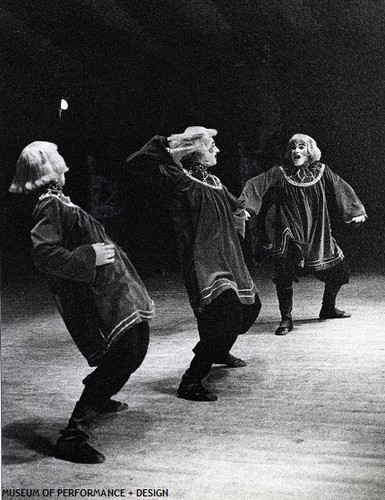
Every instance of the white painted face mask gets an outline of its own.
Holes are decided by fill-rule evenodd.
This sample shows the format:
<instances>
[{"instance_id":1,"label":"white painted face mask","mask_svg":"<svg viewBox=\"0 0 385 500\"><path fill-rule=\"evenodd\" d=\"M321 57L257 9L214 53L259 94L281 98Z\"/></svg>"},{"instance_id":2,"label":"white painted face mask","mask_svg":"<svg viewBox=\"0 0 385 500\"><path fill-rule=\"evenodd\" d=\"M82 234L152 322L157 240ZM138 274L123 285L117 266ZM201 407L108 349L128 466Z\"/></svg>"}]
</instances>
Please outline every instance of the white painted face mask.
<instances>
[{"instance_id":1,"label":"white painted face mask","mask_svg":"<svg viewBox=\"0 0 385 500\"><path fill-rule=\"evenodd\" d=\"M304 143L296 143L298 144L293 144L291 150L291 158L294 165L299 167L301 166L308 161L309 154L308 152L307 145Z\"/></svg>"}]
</instances>

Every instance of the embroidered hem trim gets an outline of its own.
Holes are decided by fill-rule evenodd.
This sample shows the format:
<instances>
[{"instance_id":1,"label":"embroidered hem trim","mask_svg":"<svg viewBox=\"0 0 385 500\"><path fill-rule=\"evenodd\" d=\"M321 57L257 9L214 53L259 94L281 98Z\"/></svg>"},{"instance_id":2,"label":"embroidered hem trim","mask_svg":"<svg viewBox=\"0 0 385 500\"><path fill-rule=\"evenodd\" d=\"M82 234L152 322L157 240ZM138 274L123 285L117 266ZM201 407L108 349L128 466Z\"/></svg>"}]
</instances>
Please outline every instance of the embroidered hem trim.
<instances>
[{"instance_id":1,"label":"embroidered hem trim","mask_svg":"<svg viewBox=\"0 0 385 500\"><path fill-rule=\"evenodd\" d=\"M332 267L329 265L344 259L344 255L342 251L337 244L335 239L333 237L331 238L337 249L337 254L329 258L325 259L319 259L310 261L306 261L305 264L308 267L321 267L325 266ZM290 229L286 228L283 233L281 246L276 250L272 251L271 254L275 257L284 254L287 244L289 237L295 239Z\"/></svg>"},{"instance_id":2,"label":"embroidered hem trim","mask_svg":"<svg viewBox=\"0 0 385 500\"><path fill-rule=\"evenodd\" d=\"M155 310L152 302L152 308L148 311L136 310L129 316L116 325L114 328L106 338L106 341L109 342L117 335L123 330L128 327L139 319L152 319L155 315Z\"/></svg>"},{"instance_id":3,"label":"embroidered hem trim","mask_svg":"<svg viewBox=\"0 0 385 500\"><path fill-rule=\"evenodd\" d=\"M96 361L108 351L111 346L123 331L130 327L134 324L146 320L152 319L155 315L155 310L152 303L152 309L148 311L137 310L118 324L114 328L105 340L107 344L102 352L99 351L94 353L87 357L87 361L90 363L94 363Z\"/></svg>"},{"instance_id":4,"label":"embroidered hem trim","mask_svg":"<svg viewBox=\"0 0 385 500\"><path fill-rule=\"evenodd\" d=\"M253 297L256 292L256 288L254 283L251 288L247 289L239 289L236 284L236 283L229 280L225 278L221 278L208 287L200 291L200 297L203 302L210 297L210 296L221 288L226 287L230 287L236 292L238 296L244 298L249 297ZM209 289L209 293L205 292Z\"/></svg>"}]
</instances>

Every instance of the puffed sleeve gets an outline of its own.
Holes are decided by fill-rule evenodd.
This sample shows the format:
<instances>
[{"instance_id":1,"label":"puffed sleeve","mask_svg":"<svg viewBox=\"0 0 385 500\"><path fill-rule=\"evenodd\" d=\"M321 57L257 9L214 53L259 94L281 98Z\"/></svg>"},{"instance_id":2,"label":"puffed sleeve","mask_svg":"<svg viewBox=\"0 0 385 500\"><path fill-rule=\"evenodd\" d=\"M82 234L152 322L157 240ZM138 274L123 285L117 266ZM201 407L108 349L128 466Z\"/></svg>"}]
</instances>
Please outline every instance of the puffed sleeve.
<instances>
[{"instance_id":1,"label":"puffed sleeve","mask_svg":"<svg viewBox=\"0 0 385 500\"><path fill-rule=\"evenodd\" d=\"M242 211L244 210L245 206L245 200L242 198L238 198L230 192L226 186L222 185L222 187L228 199L233 212Z\"/></svg>"},{"instance_id":2,"label":"puffed sleeve","mask_svg":"<svg viewBox=\"0 0 385 500\"><path fill-rule=\"evenodd\" d=\"M151 140L144 145L141 149L129 156L126 162L126 167L133 172L146 173L151 176L152 180L158 182L159 187L169 192L177 192L188 188L193 183L184 173L182 167L176 164L168 151L168 145L167 138L162 136L154 136Z\"/></svg>"},{"instance_id":3,"label":"puffed sleeve","mask_svg":"<svg viewBox=\"0 0 385 500\"><path fill-rule=\"evenodd\" d=\"M339 211L342 216L344 221L347 223L351 222L354 217L361 216L367 216L364 206L353 189L349 184L336 174L327 166L325 166L325 173L324 173L327 184L327 190L331 190Z\"/></svg>"},{"instance_id":4,"label":"puffed sleeve","mask_svg":"<svg viewBox=\"0 0 385 500\"><path fill-rule=\"evenodd\" d=\"M66 215L66 211L67 207L55 197L49 197L39 202L34 211L33 217L35 225L31 231L33 261L38 269L47 274L66 279L90 283L94 283L96 275L96 254L91 244L82 245L77 247L71 251L65 248L65 240L67 236L68 227Z\"/></svg>"},{"instance_id":5,"label":"puffed sleeve","mask_svg":"<svg viewBox=\"0 0 385 500\"><path fill-rule=\"evenodd\" d=\"M245 237L245 229L246 217L244 207L245 209L245 200L241 198L238 198L231 193L227 188L228 187L223 186L223 189L228 200L234 216L235 224L236 229L240 236Z\"/></svg>"},{"instance_id":6,"label":"puffed sleeve","mask_svg":"<svg viewBox=\"0 0 385 500\"><path fill-rule=\"evenodd\" d=\"M170 163L160 165L160 171L162 175L163 179L163 183L167 190L172 193L178 193L186 190L194 184L194 181L187 176L184 172L182 167L170 162Z\"/></svg>"},{"instance_id":7,"label":"puffed sleeve","mask_svg":"<svg viewBox=\"0 0 385 500\"><path fill-rule=\"evenodd\" d=\"M247 181L241 195L241 198L245 204L244 208L254 214L258 214L261 208L263 198L269 188L274 186L282 176L281 170L278 166L274 166L269 170Z\"/></svg>"}]
</instances>

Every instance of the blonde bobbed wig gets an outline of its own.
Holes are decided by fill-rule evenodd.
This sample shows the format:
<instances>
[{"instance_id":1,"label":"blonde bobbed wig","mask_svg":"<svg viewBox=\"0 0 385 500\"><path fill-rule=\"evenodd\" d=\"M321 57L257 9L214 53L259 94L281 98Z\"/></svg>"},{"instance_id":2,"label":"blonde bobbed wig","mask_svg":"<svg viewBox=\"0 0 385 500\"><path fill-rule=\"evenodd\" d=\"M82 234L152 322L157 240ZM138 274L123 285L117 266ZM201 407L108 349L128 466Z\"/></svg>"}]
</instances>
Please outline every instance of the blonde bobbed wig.
<instances>
[{"instance_id":1,"label":"blonde bobbed wig","mask_svg":"<svg viewBox=\"0 0 385 500\"><path fill-rule=\"evenodd\" d=\"M169 152L178 162L190 155L203 153L204 149L208 145L211 138L217 135L218 131L214 129L210 129L200 126L191 126L186 128L184 132L180 134L174 134L167 138L169 145Z\"/></svg>"},{"instance_id":2,"label":"blonde bobbed wig","mask_svg":"<svg viewBox=\"0 0 385 500\"><path fill-rule=\"evenodd\" d=\"M321 157L321 152L317 145L316 141L311 137L307 135L303 134L296 134L292 136L287 145L286 151L284 155L286 159L291 159L291 150L293 145L297 144L302 143L306 145L309 157L309 161L311 162L319 161Z\"/></svg>"},{"instance_id":3,"label":"blonde bobbed wig","mask_svg":"<svg viewBox=\"0 0 385 500\"><path fill-rule=\"evenodd\" d=\"M9 191L15 193L29 193L35 191L45 185L52 183L57 182L61 174L69 170L64 160L58 152L56 144L44 141L34 141L23 149L17 162L15 175L11 185Z\"/></svg>"}]
</instances>

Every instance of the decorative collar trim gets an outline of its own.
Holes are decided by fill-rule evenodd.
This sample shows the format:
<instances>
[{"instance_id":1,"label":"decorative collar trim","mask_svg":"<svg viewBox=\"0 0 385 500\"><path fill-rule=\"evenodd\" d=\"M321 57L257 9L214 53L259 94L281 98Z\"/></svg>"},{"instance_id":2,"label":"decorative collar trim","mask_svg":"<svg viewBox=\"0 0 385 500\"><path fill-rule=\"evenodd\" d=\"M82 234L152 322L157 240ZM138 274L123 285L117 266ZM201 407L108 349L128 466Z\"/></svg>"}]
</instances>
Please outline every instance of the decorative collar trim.
<instances>
[{"instance_id":1,"label":"decorative collar trim","mask_svg":"<svg viewBox=\"0 0 385 500\"><path fill-rule=\"evenodd\" d=\"M305 187L313 185L317 183L322 177L325 169L325 165L321 163L322 164L314 165L311 170L308 166L304 169L300 168L289 175L283 166L279 167L283 174L286 180L291 184L296 186Z\"/></svg>"},{"instance_id":2,"label":"decorative collar trim","mask_svg":"<svg viewBox=\"0 0 385 500\"><path fill-rule=\"evenodd\" d=\"M187 170L183 167L183 171L189 178L198 183L204 185L213 189L222 190L222 185L220 179L213 174L209 174L204 166L200 166L203 168L198 168ZM202 179L197 178L193 173L198 173L202 175Z\"/></svg>"},{"instance_id":3,"label":"decorative collar trim","mask_svg":"<svg viewBox=\"0 0 385 500\"><path fill-rule=\"evenodd\" d=\"M183 167L183 172L191 179L199 184L202 184L209 187L213 189L222 189L222 184L218 177L212 174L209 174L206 166L199 163L192 163L194 164L187 165Z\"/></svg>"},{"instance_id":4,"label":"decorative collar trim","mask_svg":"<svg viewBox=\"0 0 385 500\"><path fill-rule=\"evenodd\" d=\"M56 198L60 201L68 206L76 207L77 205L73 204L68 196L65 196L60 188L56 186L49 186L46 192L42 194L39 198L39 201L49 197L54 197Z\"/></svg>"}]
</instances>

